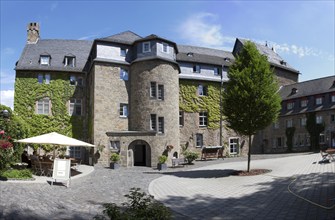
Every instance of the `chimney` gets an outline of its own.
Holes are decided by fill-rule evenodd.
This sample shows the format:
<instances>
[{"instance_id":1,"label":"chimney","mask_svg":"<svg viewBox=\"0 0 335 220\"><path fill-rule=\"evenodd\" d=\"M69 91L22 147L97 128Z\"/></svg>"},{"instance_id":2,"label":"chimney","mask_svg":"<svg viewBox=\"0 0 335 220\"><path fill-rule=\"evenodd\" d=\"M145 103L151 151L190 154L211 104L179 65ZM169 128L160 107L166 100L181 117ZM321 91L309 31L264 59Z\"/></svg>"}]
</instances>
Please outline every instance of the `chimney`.
<instances>
[{"instance_id":1,"label":"chimney","mask_svg":"<svg viewBox=\"0 0 335 220\"><path fill-rule=\"evenodd\" d=\"M39 38L39 34L40 28L38 23L34 22L33 23L29 23L27 27L27 43L30 44L36 44Z\"/></svg>"}]
</instances>

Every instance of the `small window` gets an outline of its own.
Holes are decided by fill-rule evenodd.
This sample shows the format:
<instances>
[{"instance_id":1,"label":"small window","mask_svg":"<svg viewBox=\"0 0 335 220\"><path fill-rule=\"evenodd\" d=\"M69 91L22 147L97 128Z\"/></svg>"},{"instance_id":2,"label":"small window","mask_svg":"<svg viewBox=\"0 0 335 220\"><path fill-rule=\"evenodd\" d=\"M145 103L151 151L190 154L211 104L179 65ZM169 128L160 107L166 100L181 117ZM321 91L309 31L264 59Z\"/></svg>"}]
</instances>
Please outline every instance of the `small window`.
<instances>
[{"instance_id":1,"label":"small window","mask_svg":"<svg viewBox=\"0 0 335 220\"><path fill-rule=\"evenodd\" d=\"M317 97L315 101L315 104L318 105L322 105L322 100L323 102L322 97Z\"/></svg>"},{"instance_id":2,"label":"small window","mask_svg":"<svg viewBox=\"0 0 335 220\"><path fill-rule=\"evenodd\" d=\"M40 58L40 64L43 65L50 65L50 56L41 55Z\"/></svg>"},{"instance_id":3,"label":"small window","mask_svg":"<svg viewBox=\"0 0 335 220\"><path fill-rule=\"evenodd\" d=\"M81 147L74 146L70 146L69 149L69 153L71 158L81 158Z\"/></svg>"},{"instance_id":4,"label":"small window","mask_svg":"<svg viewBox=\"0 0 335 220\"><path fill-rule=\"evenodd\" d=\"M128 104L122 103L120 103L120 117L128 117Z\"/></svg>"},{"instance_id":5,"label":"small window","mask_svg":"<svg viewBox=\"0 0 335 220\"><path fill-rule=\"evenodd\" d=\"M42 74L38 74L38 83L41 84L43 83L44 75Z\"/></svg>"},{"instance_id":6,"label":"small window","mask_svg":"<svg viewBox=\"0 0 335 220\"><path fill-rule=\"evenodd\" d=\"M50 109L50 99L48 98L44 98L37 101L37 114L49 115Z\"/></svg>"},{"instance_id":7,"label":"small window","mask_svg":"<svg viewBox=\"0 0 335 220\"><path fill-rule=\"evenodd\" d=\"M162 43L162 52L167 53L169 52L169 48L167 43Z\"/></svg>"},{"instance_id":8,"label":"small window","mask_svg":"<svg viewBox=\"0 0 335 220\"><path fill-rule=\"evenodd\" d=\"M74 67L75 67L75 57L71 56L66 56L65 59L65 66Z\"/></svg>"},{"instance_id":9,"label":"small window","mask_svg":"<svg viewBox=\"0 0 335 220\"><path fill-rule=\"evenodd\" d=\"M283 137L277 137L276 142L276 147L282 147L283 145L282 141L283 143L282 138Z\"/></svg>"},{"instance_id":10,"label":"small window","mask_svg":"<svg viewBox=\"0 0 335 220\"><path fill-rule=\"evenodd\" d=\"M217 76L219 75L219 68L218 67L214 67L214 75Z\"/></svg>"},{"instance_id":11,"label":"small window","mask_svg":"<svg viewBox=\"0 0 335 220\"><path fill-rule=\"evenodd\" d=\"M207 126L207 112L200 112L199 115L199 126Z\"/></svg>"},{"instance_id":12,"label":"small window","mask_svg":"<svg viewBox=\"0 0 335 220\"><path fill-rule=\"evenodd\" d=\"M300 118L300 125L301 127L305 127L307 123L307 118L303 117L305 118Z\"/></svg>"},{"instance_id":13,"label":"small window","mask_svg":"<svg viewBox=\"0 0 335 220\"><path fill-rule=\"evenodd\" d=\"M238 154L239 152L239 138L229 138L229 153L232 154Z\"/></svg>"},{"instance_id":14,"label":"small window","mask_svg":"<svg viewBox=\"0 0 335 220\"><path fill-rule=\"evenodd\" d=\"M325 134L324 133L320 133L319 138L319 144L324 144L325 142Z\"/></svg>"},{"instance_id":15,"label":"small window","mask_svg":"<svg viewBox=\"0 0 335 220\"><path fill-rule=\"evenodd\" d=\"M110 141L110 150L114 150L115 152L115 150L119 151L120 149L120 141Z\"/></svg>"},{"instance_id":16,"label":"small window","mask_svg":"<svg viewBox=\"0 0 335 220\"><path fill-rule=\"evenodd\" d=\"M69 115L73 115L80 116L82 115L82 100L80 99L70 99L69 111Z\"/></svg>"},{"instance_id":17,"label":"small window","mask_svg":"<svg viewBox=\"0 0 335 220\"><path fill-rule=\"evenodd\" d=\"M50 74L38 74L38 83L41 84L45 83L46 84L50 84Z\"/></svg>"},{"instance_id":18,"label":"small window","mask_svg":"<svg viewBox=\"0 0 335 220\"><path fill-rule=\"evenodd\" d=\"M126 57L127 51L125 48L120 48L120 56L122 57Z\"/></svg>"},{"instance_id":19,"label":"small window","mask_svg":"<svg viewBox=\"0 0 335 220\"><path fill-rule=\"evenodd\" d=\"M335 115L333 114L331 115L330 116L330 121L331 123L335 123Z\"/></svg>"},{"instance_id":20,"label":"small window","mask_svg":"<svg viewBox=\"0 0 335 220\"><path fill-rule=\"evenodd\" d=\"M164 117L158 117L158 133L164 133Z\"/></svg>"},{"instance_id":21,"label":"small window","mask_svg":"<svg viewBox=\"0 0 335 220\"><path fill-rule=\"evenodd\" d=\"M323 122L323 117L321 116L316 116L316 123L318 124L322 124Z\"/></svg>"},{"instance_id":22,"label":"small window","mask_svg":"<svg viewBox=\"0 0 335 220\"><path fill-rule=\"evenodd\" d=\"M293 109L294 105L294 102L288 102L287 105L287 110L289 110Z\"/></svg>"},{"instance_id":23,"label":"small window","mask_svg":"<svg viewBox=\"0 0 335 220\"><path fill-rule=\"evenodd\" d=\"M198 95L201 96L207 96L207 86L201 85L201 83L198 87Z\"/></svg>"},{"instance_id":24,"label":"small window","mask_svg":"<svg viewBox=\"0 0 335 220\"><path fill-rule=\"evenodd\" d=\"M126 81L128 80L128 71L126 69L122 68L120 68L120 79Z\"/></svg>"},{"instance_id":25,"label":"small window","mask_svg":"<svg viewBox=\"0 0 335 220\"><path fill-rule=\"evenodd\" d=\"M143 42L142 46L143 44L142 52L143 50L143 54L144 53L152 51L151 50L150 42Z\"/></svg>"},{"instance_id":26,"label":"small window","mask_svg":"<svg viewBox=\"0 0 335 220\"><path fill-rule=\"evenodd\" d=\"M50 74L45 74L45 84L50 84Z\"/></svg>"},{"instance_id":27,"label":"small window","mask_svg":"<svg viewBox=\"0 0 335 220\"><path fill-rule=\"evenodd\" d=\"M300 106L302 107L306 107L308 103L308 99L304 99L300 101Z\"/></svg>"},{"instance_id":28,"label":"small window","mask_svg":"<svg viewBox=\"0 0 335 220\"><path fill-rule=\"evenodd\" d=\"M200 73L201 72L200 67L200 65L193 65L193 72L198 73Z\"/></svg>"},{"instance_id":29,"label":"small window","mask_svg":"<svg viewBox=\"0 0 335 220\"><path fill-rule=\"evenodd\" d=\"M150 85L150 97L152 98L156 98L157 94L156 87L156 82L151 82Z\"/></svg>"},{"instance_id":30,"label":"small window","mask_svg":"<svg viewBox=\"0 0 335 220\"><path fill-rule=\"evenodd\" d=\"M81 77L77 77L73 75L71 75L70 78L70 85L84 86L83 85L83 78Z\"/></svg>"},{"instance_id":31,"label":"small window","mask_svg":"<svg viewBox=\"0 0 335 220\"><path fill-rule=\"evenodd\" d=\"M290 128L293 127L293 120L291 119L287 120L286 121L286 128Z\"/></svg>"},{"instance_id":32,"label":"small window","mask_svg":"<svg viewBox=\"0 0 335 220\"><path fill-rule=\"evenodd\" d=\"M150 117L150 130L152 130L156 131L157 129L156 114L151 114Z\"/></svg>"},{"instance_id":33,"label":"small window","mask_svg":"<svg viewBox=\"0 0 335 220\"><path fill-rule=\"evenodd\" d=\"M335 103L335 94L332 94L331 97L331 102L334 103Z\"/></svg>"},{"instance_id":34,"label":"small window","mask_svg":"<svg viewBox=\"0 0 335 220\"><path fill-rule=\"evenodd\" d=\"M196 136L196 147L197 147L201 148L203 145L203 134L201 134L197 133Z\"/></svg>"},{"instance_id":35,"label":"small window","mask_svg":"<svg viewBox=\"0 0 335 220\"><path fill-rule=\"evenodd\" d=\"M158 90L157 99L162 100L164 100L164 85L158 85Z\"/></svg>"},{"instance_id":36,"label":"small window","mask_svg":"<svg viewBox=\"0 0 335 220\"><path fill-rule=\"evenodd\" d=\"M183 111L179 111L179 126L184 126L184 112Z\"/></svg>"}]
</instances>

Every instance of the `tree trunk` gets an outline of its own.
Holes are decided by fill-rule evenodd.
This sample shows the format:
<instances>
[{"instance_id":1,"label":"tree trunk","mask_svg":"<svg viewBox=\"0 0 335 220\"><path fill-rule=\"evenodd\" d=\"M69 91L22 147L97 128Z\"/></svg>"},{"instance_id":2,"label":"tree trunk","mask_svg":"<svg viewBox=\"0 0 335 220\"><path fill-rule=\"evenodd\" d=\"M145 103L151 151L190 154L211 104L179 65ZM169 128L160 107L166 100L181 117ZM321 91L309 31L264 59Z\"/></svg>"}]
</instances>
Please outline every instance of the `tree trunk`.
<instances>
[{"instance_id":1,"label":"tree trunk","mask_svg":"<svg viewBox=\"0 0 335 220\"><path fill-rule=\"evenodd\" d=\"M247 172L251 171L250 170L250 166L251 154L251 135L249 135L249 142L248 157L248 163Z\"/></svg>"}]
</instances>

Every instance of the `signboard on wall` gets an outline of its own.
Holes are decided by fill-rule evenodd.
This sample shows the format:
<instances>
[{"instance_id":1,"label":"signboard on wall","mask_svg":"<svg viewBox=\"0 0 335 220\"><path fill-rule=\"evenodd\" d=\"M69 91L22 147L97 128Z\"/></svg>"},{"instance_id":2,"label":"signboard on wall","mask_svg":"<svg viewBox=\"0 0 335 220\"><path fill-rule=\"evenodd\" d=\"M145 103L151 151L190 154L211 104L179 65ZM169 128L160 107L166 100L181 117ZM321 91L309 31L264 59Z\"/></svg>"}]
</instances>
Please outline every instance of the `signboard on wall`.
<instances>
[{"instance_id":1,"label":"signboard on wall","mask_svg":"<svg viewBox=\"0 0 335 220\"><path fill-rule=\"evenodd\" d=\"M63 180L67 181L67 187L69 187L69 183L71 174L70 169L71 165L71 161L67 159L58 159L58 158L54 160L53 172L53 176L52 177L55 181L59 180Z\"/></svg>"}]
</instances>

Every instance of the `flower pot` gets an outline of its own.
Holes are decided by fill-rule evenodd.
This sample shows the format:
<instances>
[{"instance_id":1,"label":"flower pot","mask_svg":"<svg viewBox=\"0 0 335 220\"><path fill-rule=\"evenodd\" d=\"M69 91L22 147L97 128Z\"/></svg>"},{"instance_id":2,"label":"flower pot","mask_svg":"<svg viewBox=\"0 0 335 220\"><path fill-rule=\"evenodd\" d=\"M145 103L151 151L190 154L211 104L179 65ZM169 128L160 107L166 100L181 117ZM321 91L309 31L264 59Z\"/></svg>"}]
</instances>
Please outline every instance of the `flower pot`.
<instances>
[{"instance_id":1,"label":"flower pot","mask_svg":"<svg viewBox=\"0 0 335 220\"><path fill-rule=\"evenodd\" d=\"M120 168L120 164L118 163L112 163L114 162L110 163L110 168L113 169L119 169Z\"/></svg>"},{"instance_id":2,"label":"flower pot","mask_svg":"<svg viewBox=\"0 0 335 220\"><path fill-rule=\"evenodd\" d=\"M160 164L162 163L158 163L157 165L157 169L160 170L167 170L167 168L168 168L166 163Z\"/></svg>"}]
</instances>

